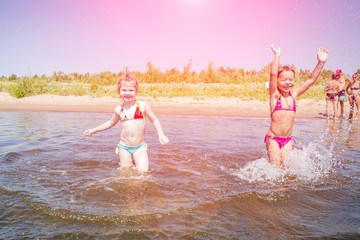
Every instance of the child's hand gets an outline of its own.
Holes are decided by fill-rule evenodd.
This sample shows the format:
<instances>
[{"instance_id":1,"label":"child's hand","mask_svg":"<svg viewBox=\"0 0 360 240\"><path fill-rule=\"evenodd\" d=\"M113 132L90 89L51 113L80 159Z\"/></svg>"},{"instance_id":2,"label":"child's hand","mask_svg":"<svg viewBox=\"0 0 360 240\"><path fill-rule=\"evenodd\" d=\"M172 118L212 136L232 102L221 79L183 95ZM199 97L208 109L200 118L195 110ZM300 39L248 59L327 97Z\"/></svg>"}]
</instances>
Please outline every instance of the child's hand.
<instances>
[{"instance_id":1,"label":"child's hand","mask_svg":"<svg viewBox=\"0 0 360 240\"><path fill-rule=\"evenodd\" d=\"M160 143L164 146L165 146L169 143L169 139L165 136L161 136L160 138L159 136Z\"/></svg>"},{"instance_id":2,"label":"child's hand","mask_svg":"<svg viewBox=\"0 0 360 240\"><path fill-rule=\"evenodd\" d=\"M275 55L280 55L281 54L281 50L280 47L277 49L276 50L273 44L271 44L271 48Z\"/></svg>"},{"instance_id":3,"label":"child's hand","mask_svg":"<svg viewBox=\"0 0 360 240\"><path fill-rule=\"evenodd\" d=\"M93 136L91 135L95 133L94 129L89 129L85 131L84 134L86 136Z\"/></svg>"},{"instance_id":4,"label":"child's hand","mask_svg":"<svg viewBox=\"0 0 360 240\"><path fill-rule=\"evenodd\" d=\"M317 58L319 62L325 62L327 60L328 54L328 50L327 50L324 48L319 48L317 55Z\"/></svg>"}]
</instances>

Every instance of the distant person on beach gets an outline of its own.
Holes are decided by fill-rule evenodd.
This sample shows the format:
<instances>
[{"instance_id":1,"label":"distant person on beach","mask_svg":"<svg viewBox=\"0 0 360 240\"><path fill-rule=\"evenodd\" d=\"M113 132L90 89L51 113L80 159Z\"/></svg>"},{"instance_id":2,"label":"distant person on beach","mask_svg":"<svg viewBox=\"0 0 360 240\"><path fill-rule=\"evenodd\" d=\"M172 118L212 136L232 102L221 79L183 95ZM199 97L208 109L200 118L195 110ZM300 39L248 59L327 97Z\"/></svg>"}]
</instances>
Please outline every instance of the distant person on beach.
<instances>
[{"instance_id":1,"label":"distant person on beach","mask_svg":"<svg viewBox=\"0 0 360 240\"><path fill-rule=\"evenodd\" d=\"M270 163L278 167L282 167L292 151L292 143L293 137L291 136L296 110L296 99L313 85L321 72L328 57L328 51L324 48L319 48L317 55L318 64L305 82L291 93L291 91L295 83L295 72L290 66L279 66L280 56L281 52L280 48L276 49L271 44L271 48L275 55L274 59L271 66L269 90L270 100L269 102L271 114L271 121L270 128L265 137L264 142L265 142Z\"/></svg>"},{"instance_id":2,"label":"distant person on beach","mask_svg":"<svg viewBox=\"0 0 360 240\"><path fill-rule=\"evenodd\" d=\"M359 117L360 111L359 113L360 101L360 83L358 79L358 73L354 73L352 77L354 79L347 85L346 89L346 93L347 91L349 97L350 111L349 118L350 120L353 116L354 110L354 106L355 104L357 108L357 112L354 118L354 119L358 119Z\"/></svg>"},{"instance_id":3,"label":"distant person on beach","mask_svg":"<svg viewBox=\"0 0 360 240\"><path fill-rule=\"evenodd\" d=\"M121 121L122 125L120 140L116 148L116 152L119 156L121 168L133 167L133 161L138 172L147 172L149 169L149 163L147 151L147 145L145 142L145 137L146 117L148 118L154 127L158 134L160 143L164 146L168 144L169 140L164 133L161 124L147 103L142 101L137 101L136 98L138 91L138 81L136 77L129 73L125 73L118 79L118 92L123 103L115 108L112 118L106 122L92 129L89 129L84 132L84 135L89 136L98 132L106 130L111 128Z\"/></svg>"},{"instance_id":4,"label":"distant person on beach","mask_svg":"<svg viewBox=\"0 0 360 240\"><path fill-rule=\"evenodd\" d=\"M333 118L336 119L337 117L338 91L339 93L340 85L338 81L337 81L340 76L338 74L334 73L332 76L332 80L331 80L327 82L324 90L326 93L325 100L326 98L326 115L329 120L330 115L329 114L329 113L331 105L332 105L334 113L333 114Z\"/></svg>"},{"instance_id":5,"label":"distant person on beach","mask_svg":"<svg viewBox=\"0 0 360 240\"><path fill-rule=\"evenodd\" d=\"M341 69L337 69L336 72L339 76L338 80L340 84L340 88L338 94L340 106L340 118L343 118L344 116L344 102L346 98L345 94L346 82L347 81L351 82L351 81L348 77L343 74Z\"/></svg>"}]
</instances>

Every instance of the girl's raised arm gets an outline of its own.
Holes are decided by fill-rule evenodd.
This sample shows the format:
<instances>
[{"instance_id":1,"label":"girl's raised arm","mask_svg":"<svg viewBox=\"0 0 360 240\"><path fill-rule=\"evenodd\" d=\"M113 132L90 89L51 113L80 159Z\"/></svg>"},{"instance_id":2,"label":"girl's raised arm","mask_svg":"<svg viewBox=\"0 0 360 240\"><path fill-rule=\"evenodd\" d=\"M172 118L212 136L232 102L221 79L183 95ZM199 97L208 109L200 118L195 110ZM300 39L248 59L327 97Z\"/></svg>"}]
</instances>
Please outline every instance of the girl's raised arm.
<instances>
[{"instance_id":1,"label":"girl's raised arm","mask_svg":"<svg viewBox=\"0 0 360 240\"><path fill-rule=\"evenodd\" d=\"M315 68L308 78L300 87L295 90L294 91L294 96L297 97L304 93L307 90L314 84L321 72L327 59L328 55L328 50L327 50L324 48L319 48L317 55L318 62Z\"/></svg>"},{"instance_id":2,"label":"girl's raised arm","mask_svg":"<svg viewBox=\"0 0 360 240\"><path fill-rule=\"evenodd\" d=\"M272 43L271 48L274 53L275 54L274 59L271 65L270 75L269 90L270 97L274 94L277 89L277 79L278 75L279 61L281 52L280 48L276 49L275 48L273 44Z\"/></svg>"}]
</instances>

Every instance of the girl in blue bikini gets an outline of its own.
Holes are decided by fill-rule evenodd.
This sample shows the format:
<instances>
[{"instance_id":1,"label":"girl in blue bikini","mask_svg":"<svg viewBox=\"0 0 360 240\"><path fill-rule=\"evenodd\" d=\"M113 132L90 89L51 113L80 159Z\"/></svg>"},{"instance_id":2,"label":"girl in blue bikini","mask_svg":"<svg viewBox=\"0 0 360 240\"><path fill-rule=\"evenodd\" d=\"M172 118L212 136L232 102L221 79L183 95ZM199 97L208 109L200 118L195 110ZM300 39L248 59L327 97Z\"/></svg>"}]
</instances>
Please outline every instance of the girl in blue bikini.
<instances>
[{"instance_id":1,"label":"girl in blue bikini","mask_svg":"<svg viewBox=\"0 0 360 240\"><path fill-rule=\"evenodd\" d=\"M111 119L103 124L91 129L85 131L83 135L90 136L98 132L106 130L113 127L121 120L122 126L120 141L116 148L116 152L119 156L121 168L132 167L134 161L136 168L139 172L145 172L149 170L149 164L147 150L147 146L145 142L145 119L148 118L158 133L160 143L164 146L168 144L169 140L164 134L161 124L147 103L142 101L137 101L136 97L138 90L138 81L135 76L129 73L126 73L120 77L118 81L118 92L123 103L121 106L117 106Z\"/></svg>"},{"instance_id":2,"label":"girl in blue bikini","mask_svg":"<svg viewBox=\"0 0 360 240\"><path fill-rule=\"evenodd\" d=\"M290 66L279 66L279 61L281 52L280 48L276 49L271 44L271 48L275 55L271 67L269 88L271 120L270 128L265 137L264 143L265 142L270 163L278 167L284 166L285 161L288 157L292 150L292 143L293 137L291 136L296 110L296 99L313 85L321 72L328 56L328 52L325 48L321 48L318 50L317 57L318 62L315 68L307 80L302 85L291 92L294 86L295 72Z\"/></svg>"}]
</instances>

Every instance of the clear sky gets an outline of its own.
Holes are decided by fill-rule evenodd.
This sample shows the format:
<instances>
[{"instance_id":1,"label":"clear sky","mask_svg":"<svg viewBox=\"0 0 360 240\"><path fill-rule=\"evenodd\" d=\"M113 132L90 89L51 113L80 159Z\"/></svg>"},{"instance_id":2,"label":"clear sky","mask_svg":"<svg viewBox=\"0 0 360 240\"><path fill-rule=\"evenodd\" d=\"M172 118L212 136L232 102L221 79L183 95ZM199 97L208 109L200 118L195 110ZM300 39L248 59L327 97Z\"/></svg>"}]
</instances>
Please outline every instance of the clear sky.
<instances>
[{"instance_id":1,"label":"clear sky","mask_svg":"<svg viewBox=\"0 0 360 240\"><path fill-rule=\"evenodd\" d=\"M273 44L282 49L281 64L294 64L297 68L312 70L316 64L316 55L318 47L322 46L329 49L329 57L324 69L334 70L341 68L345 74L351 74L360 68L360 0L116 0L0 0L0 75L9 76L14 73L18 76L51 75L56 71L62 71L66 73L99 73L105 71L117 73L127 68L131 71L145 72L149 61L162 71L173 68L181 70L192 60L192 70L199 72L207 67L211 60L216 68L220 67L243 68L247 70L260 70L272 61L273 54L269 46Z\"/></svg>"}]
</instances>

